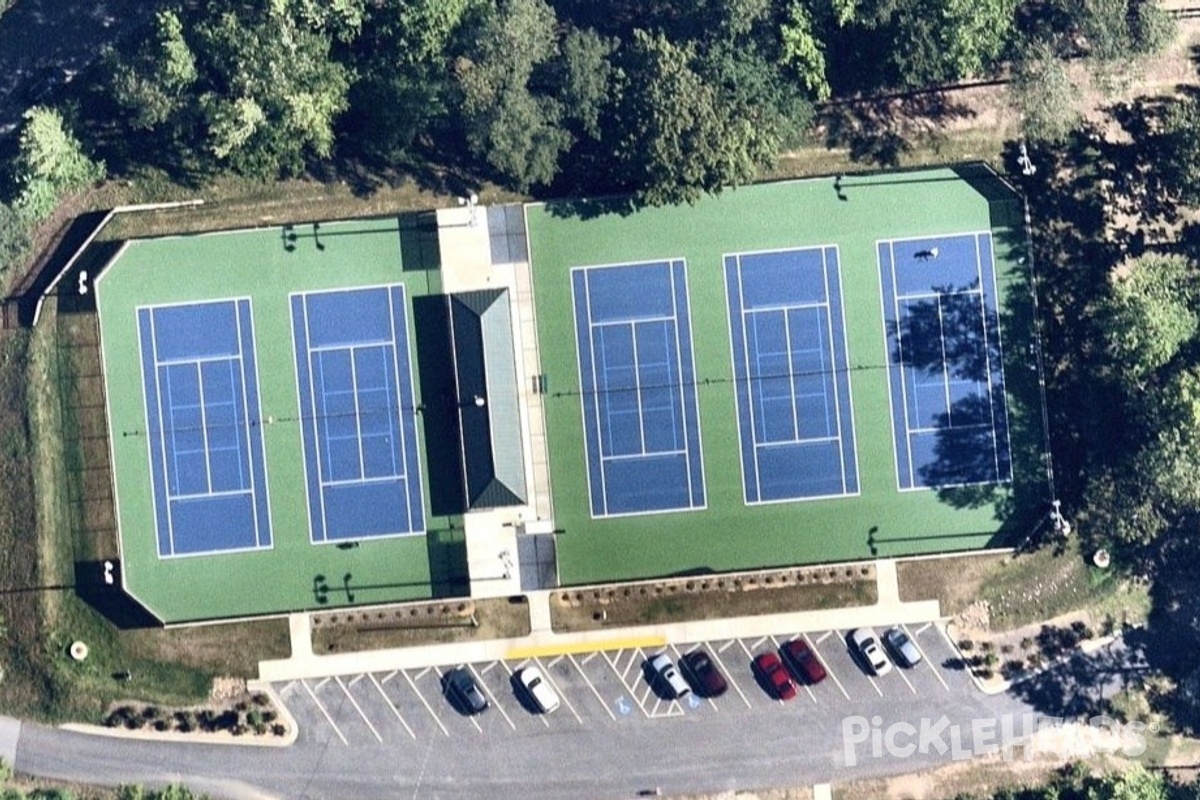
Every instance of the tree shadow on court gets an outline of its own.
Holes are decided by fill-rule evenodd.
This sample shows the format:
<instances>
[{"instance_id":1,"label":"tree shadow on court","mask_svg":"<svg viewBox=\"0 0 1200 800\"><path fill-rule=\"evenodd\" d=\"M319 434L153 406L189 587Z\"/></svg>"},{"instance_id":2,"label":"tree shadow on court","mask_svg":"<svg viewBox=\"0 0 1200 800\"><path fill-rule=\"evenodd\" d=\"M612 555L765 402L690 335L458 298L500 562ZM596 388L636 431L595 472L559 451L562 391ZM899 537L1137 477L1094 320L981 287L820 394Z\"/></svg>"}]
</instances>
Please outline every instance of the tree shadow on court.
<instances>
[{"instance_id":1,"label":"tree shadow on court","mask_svg":"<svg viewBox=\"0 0 1200 800\"><path fill-rule=\"evenodd\" d=\"M996 313L990 309L981 310L978 292L979 284L977 280L966 286L933 286L932 291L940 295L938 300L924 300L907 306L907 315L894 326L892 359L894 363L924 371L939 373L945 368L951 380L987 383L993 368L1000 363L1001 354L998 334L999 328Z\"/></svg>"},{"instance_id":2,"label":"tree shadow on court","mask_svg":"<svg viewBox=\"0 0 1200 800\"><path fill-rule=\"evenodd\" d=\"M922 466L918 470L923 484L946 490L958 490L955 498L960 506L968 498L977 506L996 501L998 484L1006 482L1012 472L1007 451L1007 426L1002 409L997 409L987 396L971 395L952 404L950 411L939 416L934 426L937 430L934 448L935 460Z\"/></svg>"}]
</instances>

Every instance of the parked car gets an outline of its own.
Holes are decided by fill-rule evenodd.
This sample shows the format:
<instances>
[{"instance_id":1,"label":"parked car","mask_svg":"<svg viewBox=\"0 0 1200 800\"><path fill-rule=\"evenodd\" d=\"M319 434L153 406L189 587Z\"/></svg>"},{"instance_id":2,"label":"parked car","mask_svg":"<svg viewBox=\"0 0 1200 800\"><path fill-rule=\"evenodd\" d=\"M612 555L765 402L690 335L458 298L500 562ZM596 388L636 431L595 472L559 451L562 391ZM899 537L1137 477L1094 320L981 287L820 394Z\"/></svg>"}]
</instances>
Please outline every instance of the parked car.
<instances>
[{"instance_id":1,"label":"parked car","mask_svg":"<svg viewBox=\"0 0 1200 800\"><path fill-rule=\"evenodd\" d=\"M460 667L446 673L443 679L444 688L447 694L459 707L462 712L472 715L485 711L489 706L489 702L483 694L470 671L464 668Z\"/></svg>"},{"instance_id":2,"label":"parked car","mask_svg":"<svg viewBox=\"0 0 1200 800\"><path fill-rule=\"evenodd\" d=\"M810 684L817 684L825 678L827 673L819 658L805 639L801 638L786 642L780 649L781 655L798 681L804 681Z\"/></svg>"},{"instance_id":3,"label":"parked car","mask_svg":"<svg viewBox=\"0 0 1200 800\"><path fill-rule=\"evenodd\" d=\"M889 673L893 666L883 651L873 630L869 628L861 628L853 631L850 637L852 643L872 673L876 675L883 675Z\"/></svg>"},{"instance_id":4,"label":"parked car","mask_svg":"<svg viewBox=\"0 0 1200 800\"><path fill-rule=\"evenodd\" d=\"M778 656L772 652L761 654L754 659L753 664L755 670L774 695L781 700L790 700L796 696L796 688Z\"/></svg>"},{"instance_id":5,"label":"parked car","mask_svg":"<svg viewBox=\"0 0 1200 800\"><path fill-rule=\"evenodd\" d=\"M543 713L550 713L558 709L560 702L559 698L553 687L548 683L540 669L536 666L528 666L521 670L518 675L520 682L535 705Z\"/></svg>"},{"instance_id":6,"label":"parked car","mask_svg":"<svg viewBox=\"0 0 1200 800\"><path fill-rule=\"evenodd\" d=\"M680 662L683 671L698 695L705 697L716 697L725 693L728 687L726 681L709 655L706 651L699 649L688 653L682 656Z\"/></svg>"},{"instance_id":7,"label":"parked car","mask_svg":"<svg viewBox=\"0 0 1200 800\"><path fill-rule=\"evenodd\" d=\"M884 641L898 663L903 667L911 668L922 660L922 655L912 640L901 627L892 627L884 633Z\"/></svg>"},{"instance_id":8,"label":"parked car","mask_svg":"<svg viewBox=\"0 0 1200 800\"><path fill-rule=\"evenodd\" d=\"M666 654L657 654L649 663L651 673L661 686L665 688L673 698L683 698L691 693L691 689L676 668L674 664Z\"/></svg>"}]
</instances>

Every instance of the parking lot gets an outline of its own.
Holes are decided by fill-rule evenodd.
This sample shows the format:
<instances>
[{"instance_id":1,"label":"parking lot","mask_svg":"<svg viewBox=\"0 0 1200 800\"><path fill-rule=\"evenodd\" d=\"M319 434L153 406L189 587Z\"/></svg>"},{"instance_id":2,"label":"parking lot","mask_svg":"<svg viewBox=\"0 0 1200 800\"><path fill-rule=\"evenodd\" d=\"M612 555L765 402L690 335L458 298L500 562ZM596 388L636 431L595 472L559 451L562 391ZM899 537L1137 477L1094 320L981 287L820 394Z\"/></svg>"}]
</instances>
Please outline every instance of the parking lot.
<instances>
[{"instance_id":1,"label":"parking lot","mask_svg":"<svg viewBox=\"0 0 1200 800\"><path fill-rule=\"evenodd\" d=\"M957 663L958 656L937 625L927 623L905 628L925 658L914 669L895 669L882 677L868 676L849 653L844 630L672 645L667 649L673 659L699 646L709 651L730 686L722 697L707 699L691 695L681 700L667 699L647 680L644 663L659 650L628 649L553 656L522 661L496 661L467 664L492 706L484 713L473 717L460 714L444 695L440 679L453 665L279 683L275 687L300 726L300 739L348 747L393 746L450 737L534 735L558 731L657 724L655 720L693 716L775 714L829 717L871 713L874 707L933 696L944 700L951 693L962 695L977 692L969 676ZM750 668L753 657L798 636L805 637L827 667L828 679L815 686L801 686L796 699L786 703L775 699L764 690ZM538 663L562 700L560 709L551 715L537 714L517 686L514 673L530 663Z\"/></svg>"}]
</instances>

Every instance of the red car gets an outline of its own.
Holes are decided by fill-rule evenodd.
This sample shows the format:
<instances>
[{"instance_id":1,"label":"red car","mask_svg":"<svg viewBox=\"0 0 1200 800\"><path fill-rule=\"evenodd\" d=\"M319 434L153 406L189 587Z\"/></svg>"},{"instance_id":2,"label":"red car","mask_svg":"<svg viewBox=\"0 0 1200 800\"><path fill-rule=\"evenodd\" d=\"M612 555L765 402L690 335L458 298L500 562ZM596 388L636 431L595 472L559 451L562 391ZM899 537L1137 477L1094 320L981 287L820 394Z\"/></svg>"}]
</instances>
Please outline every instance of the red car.
<instances>
[{"instance_id":1,"label":"red car","mask_svg":"<svg viewBox=\"0 0 1200 800\"><path fill-rule=\"evenodd\" d=\"M769 687L776 697L782 700L790 700L796 696L796 688L778 656L774 652L762 653L754 659L753 666L763 682Z\"/></svg>"},{"instance_id":2,"label":"red car","mask_svg":"<svg viewBox=\"0 0 1200 800\"><path fill-rule=\"evenodd\" d=\"M826 671L819 658L810 646L807 641L802 638L786 642L780 649L781 655L798 681L805 681L811 684L817 684L826 677Z\"/></svg>"}]
</instances>

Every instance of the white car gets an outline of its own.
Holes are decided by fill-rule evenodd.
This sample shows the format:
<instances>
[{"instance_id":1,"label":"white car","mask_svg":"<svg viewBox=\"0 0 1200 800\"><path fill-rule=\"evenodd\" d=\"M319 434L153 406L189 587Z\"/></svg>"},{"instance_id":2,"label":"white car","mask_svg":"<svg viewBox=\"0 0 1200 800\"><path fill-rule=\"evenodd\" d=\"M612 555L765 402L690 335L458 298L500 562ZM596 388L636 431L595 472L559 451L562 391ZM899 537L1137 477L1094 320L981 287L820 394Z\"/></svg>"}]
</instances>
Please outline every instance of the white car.
<instances>
[{"instance_id":1,"label":"white car","mask_svg":"<svg viewBox=\"0 0 1200 800\"><path fill-rule=\"evenodd\" d=\"M540 669L536 666L527 666L519 672L519 680L527 693L541 713L551 713L559 707L560 701L558 696L553 687L548 683Z\"/></svg>"},{"instance_id":2,"label":"white car","mask_svg":"<svg viewBox=\"0 0 1200 800\"><path fill-rule=\"evenodd\" d=\"M852 643L868 666L875 675L884 675L891 671L892 665L881 647L873 630L869 628L861 628L853 631L850 637Z\"/></svg>"},{"instance_id":3,"label":"white car","mask_svg":"<svg viewBox=\"0 0 1200 800\"><path fill-rule=\"evenodd\" d=\"M659 654L652 659L649 664L651 671L655 677L671 694L676 699L685 697L691 693L691 688L683 678L674 664L666 654Z\"/></svg>"}]
</instances>

